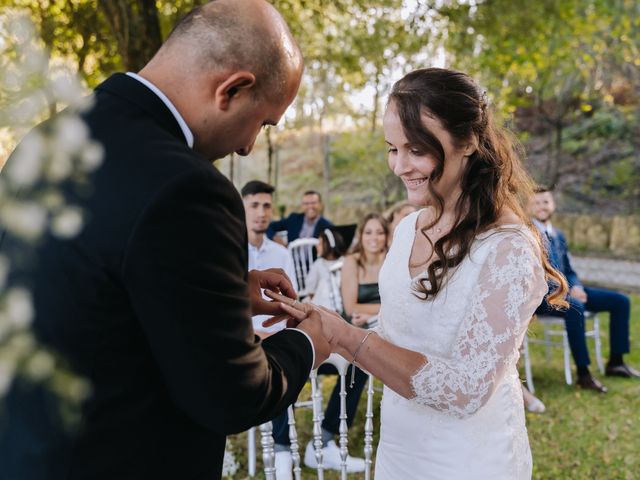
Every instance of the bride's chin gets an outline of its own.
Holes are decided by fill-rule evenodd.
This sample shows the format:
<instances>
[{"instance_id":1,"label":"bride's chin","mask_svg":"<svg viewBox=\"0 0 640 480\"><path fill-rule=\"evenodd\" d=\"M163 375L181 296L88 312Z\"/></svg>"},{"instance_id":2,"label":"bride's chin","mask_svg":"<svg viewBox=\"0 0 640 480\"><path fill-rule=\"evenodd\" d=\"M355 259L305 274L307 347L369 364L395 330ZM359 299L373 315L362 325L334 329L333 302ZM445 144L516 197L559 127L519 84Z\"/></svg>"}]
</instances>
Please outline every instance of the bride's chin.
<instances>
[{"instance_id":1,"label":"bride's chin","mask_svg":"<svg viewBox=\"0 0 640 480\"><path fill-rule=\"evenodd\" d=\"M419 207L426 207L431 206L435 204L434 200L430 195L426 195L423 193L419 194L416 192L408 191L407 200L413 205Z\"/></svg>"}]
</instances>

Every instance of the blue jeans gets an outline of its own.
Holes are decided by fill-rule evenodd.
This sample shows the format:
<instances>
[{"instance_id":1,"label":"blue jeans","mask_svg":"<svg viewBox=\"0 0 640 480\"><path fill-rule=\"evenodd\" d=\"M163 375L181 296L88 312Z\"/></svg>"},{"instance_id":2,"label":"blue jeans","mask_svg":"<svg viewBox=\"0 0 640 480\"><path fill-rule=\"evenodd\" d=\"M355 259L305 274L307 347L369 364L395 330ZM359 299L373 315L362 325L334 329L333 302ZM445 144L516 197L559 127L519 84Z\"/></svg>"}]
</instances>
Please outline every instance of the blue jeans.
<instances>
[{"instance_id":1,"label":"blue jeans","mask_svg":"<svg viewBox=\"0 0 640 480\"><path fill-rule=\"evenodd\" d=\"M546 301L536 310L536 314L563 317L573 358L578 367L590 365L590 360L586 342L584 314L585 310L593 312L610 312L610 353L615 354L624 354L629 352L629 334L630 300L626 295L609 290L585 287L587 302L583 303L572 297L567 298L570 305L568 310L556 310L550 307Z\"/></svg>"}]
</instances>

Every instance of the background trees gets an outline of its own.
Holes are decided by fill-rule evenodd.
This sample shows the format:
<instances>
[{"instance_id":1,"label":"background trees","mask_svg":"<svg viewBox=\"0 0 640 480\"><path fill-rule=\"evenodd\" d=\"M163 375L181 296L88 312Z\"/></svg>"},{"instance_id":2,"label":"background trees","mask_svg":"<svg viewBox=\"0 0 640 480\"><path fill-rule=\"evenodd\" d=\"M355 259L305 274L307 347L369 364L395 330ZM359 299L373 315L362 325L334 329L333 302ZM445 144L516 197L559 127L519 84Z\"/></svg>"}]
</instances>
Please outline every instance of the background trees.
<instances>
[{"instance_id":1,"label":"background trees","mask_svg":"<svg viewBox=\"0 0 640 480\"><path fill-rule=\"evenodd\" d=\"M628 213L640 210L640 113L640 6L635 0L527 0L472 0L468 1L440 0L271 0L286 18L303 49L306 60L306 72L298 97L283 126L269 129L251 157L220 161L221 168L239 184L255 176L279 184L280 202L289 207L296 205L298 190L311 185L324 191L335 216L349 216L364 204L382 206L401 198L402 191L386 169L379 121L391 83L410 69L438 63L470 72L487 88L491 101L524 143L529 154L528 166L537 179L562 191L568 209ZM202 1L194 0L0 0L0 8L28 9L50 51L52 65L62 62L73 65L90 89L115 70L138 70L159 46L177 19Z\"/></svg>"}]
</instances>

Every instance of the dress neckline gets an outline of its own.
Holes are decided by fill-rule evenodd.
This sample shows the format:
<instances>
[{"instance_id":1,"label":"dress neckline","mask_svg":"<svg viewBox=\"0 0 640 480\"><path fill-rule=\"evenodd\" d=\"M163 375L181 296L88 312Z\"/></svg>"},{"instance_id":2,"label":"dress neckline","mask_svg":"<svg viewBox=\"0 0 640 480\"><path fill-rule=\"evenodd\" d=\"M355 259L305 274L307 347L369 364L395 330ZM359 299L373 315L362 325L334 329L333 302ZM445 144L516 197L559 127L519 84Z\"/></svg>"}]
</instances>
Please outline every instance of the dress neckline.
<instances>
[{"instance_id":1,"label":"dress neckline","mask_svg":"<svg viewBox=\"0 0 640 480\"><path fill-rule=\"evenodd\" d=\"M418 225L417 225L420 215L427 208L423 208L414 213L415 219L411 222L413 226L412 231L413 236L410 243L409 253L404 266L408 277L410 278L411 283L413 283L427 273L428 265L420 272L414 276L411 275L411 269L409 263L414 246L418 229ZM485 238L495 231L504 229L513 228L517 230L521 230L527 226L525 224L517 223L505 223L488 229L480 233L473 241L474 244L476 240Z\"/></svg>"}]
</instances>

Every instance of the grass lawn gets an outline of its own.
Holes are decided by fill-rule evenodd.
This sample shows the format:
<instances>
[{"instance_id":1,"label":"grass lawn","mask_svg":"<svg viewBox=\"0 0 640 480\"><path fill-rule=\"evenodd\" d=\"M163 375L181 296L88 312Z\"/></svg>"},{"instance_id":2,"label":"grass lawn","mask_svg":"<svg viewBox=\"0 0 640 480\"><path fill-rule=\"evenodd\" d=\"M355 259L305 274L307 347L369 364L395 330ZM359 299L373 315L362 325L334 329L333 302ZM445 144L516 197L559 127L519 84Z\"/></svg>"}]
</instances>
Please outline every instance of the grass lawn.
<instances>
[{"instance_id":1,"label":"grass lawn","mask_svg":"<svg viewBox=\"0 0 640 480\"><path fill-rule=\"evenodd\" d=\"M572 480L593 479L630 480L640 479L640 381L603 377L598 373L593 356L593 342L588 340L593 363L592 370L609 389L609 393L605 395L582 391L564 383L561 348L553 348L551 362L546 361L543 346L531 345L533 374L537 394L544 402L548 410L543 414L527 414L527 422L534 463L533 478L543 480ZM640 296L636 295L632 297L631 340L631 354L624 357L626 362L640 369ZM362 457L365 402L364 393L355 425L349 434L349 453ZM228 437L240 467L234 479L248 479L246 456L246 434ZM302 455L312 432L311 411L302 408L296 414ZM605 362L608 357L608 317L601 314L601 324ZM377 444L380 393L376 393L374 446ZM333 378L327 377L323 389L326 396L333 387ZM328 471L324 474L327 480L340 479L338 472ZM302 478L315 478L315 471L304 468ZM540 331L539 325L532 324L531 335L538 335ZM350 478L364 478L364 475L350 475ZM258 458L259 473L262 464ZM265 478L261 472L256 478ZM258 451L260 456L258 433Z\"/></svg>"}]
</instances>

